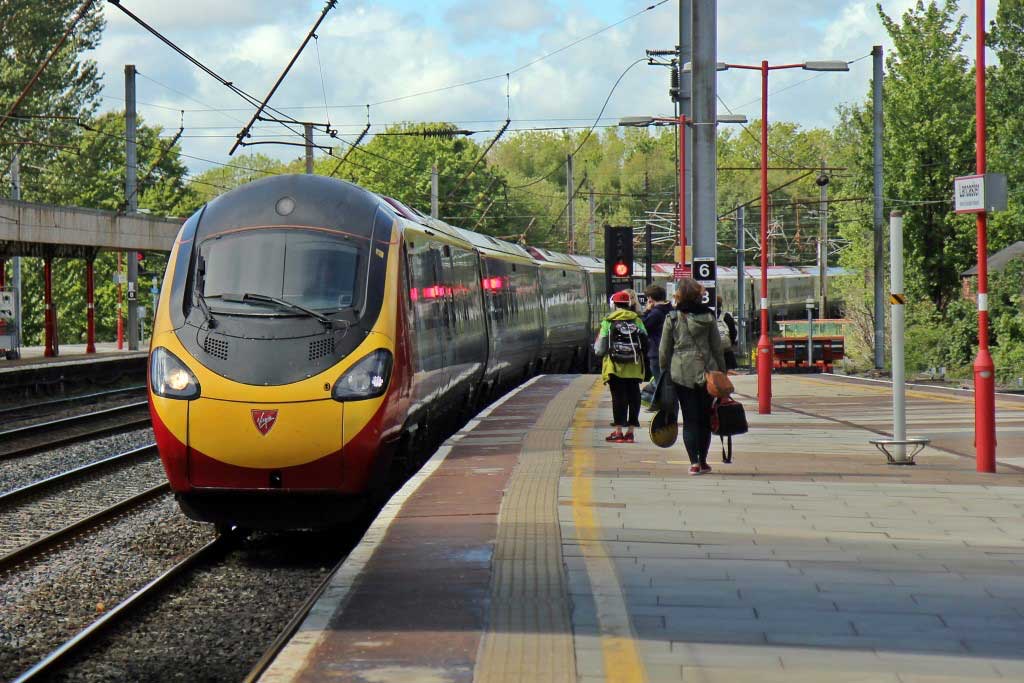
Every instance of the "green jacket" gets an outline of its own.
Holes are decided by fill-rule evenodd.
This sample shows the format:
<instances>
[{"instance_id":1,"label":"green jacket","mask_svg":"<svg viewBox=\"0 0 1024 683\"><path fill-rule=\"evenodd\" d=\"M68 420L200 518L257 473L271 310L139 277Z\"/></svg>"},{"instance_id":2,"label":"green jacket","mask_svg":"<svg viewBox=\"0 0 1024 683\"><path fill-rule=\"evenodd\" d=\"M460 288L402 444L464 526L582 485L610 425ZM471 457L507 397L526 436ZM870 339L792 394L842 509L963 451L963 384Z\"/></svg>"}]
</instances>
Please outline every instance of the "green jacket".
<instances>
[{"instance_id":1,"label":"green jacket","mask_svg":"<svg viewBox=\"0 0 1024 683\"><path fill-rule=\"evenodd\" d=\"M640 362L619 362L613 360L606 351L602 361L602 377L605 384L611 375L625 379L634 379L643 380L645 372L643 362L644 354L640 356ZM606 350L610 339L611 322L618 320L633 320L639 328L640 333L646 337L647 332L639 315L630 309L616 309L602 320L599 336L599 341L603 338Z\"/></svg>"},{"instance_id":2,"label":"green jacket","mask_svg":"<svg viewBox=\"0 0 1024 683\"><path fill-rule=\"evenodd\" d=\"M691 388L705 383L705 371L718 370L724 372L726 368L720 335L714 314L709 310L706 312L692 313L673 311L666 318L662 333L659 354L660 368L669 369L671 378L675 383Z\"/></svg>"}]
</instances>

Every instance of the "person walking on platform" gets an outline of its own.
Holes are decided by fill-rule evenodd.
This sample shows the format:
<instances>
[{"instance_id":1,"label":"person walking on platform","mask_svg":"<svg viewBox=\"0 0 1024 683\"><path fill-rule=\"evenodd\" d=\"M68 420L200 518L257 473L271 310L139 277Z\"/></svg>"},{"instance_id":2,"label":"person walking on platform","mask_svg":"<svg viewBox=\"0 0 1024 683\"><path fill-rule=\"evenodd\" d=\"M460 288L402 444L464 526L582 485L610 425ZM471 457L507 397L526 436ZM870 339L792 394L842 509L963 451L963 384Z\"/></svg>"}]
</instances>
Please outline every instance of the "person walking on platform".
<instances>
[{"instance_id":1,"label":"person walking on platform","mask_svg":"<svg viewBox=\"0 0 1024 683\"><path fill-rule=\"evenodd\" d=\"M614 431L606 437L606 441L616 443L634 443L634 428L639 428L640 394L639 386L644 374L644 359L647 343L647 332L639 315L633 310L630 294L621 290L610 298L615 309L602 320L600 332L595 344L595 353L602 358L602 379L609 387L612 399Z\"/></svg>"},{"instance_id":2,"label":"person walking on platform","mask_svg":"<svg viewBox=\"0 0 1024 683\"><path fill-rule=\"evenodd\" d=\"M738 364L735 353L737 347L738 333L737 327L733 316L728 312L723 312L723 301L721 296L717 296L717 302L716 314L718 318L717 326L721 337L723 352L727 370L734 370L738 368Z\"/></svg>"},{"instance_id":3,"label":"person walking on platform","mask_svg":"<svg viewBox=\"0 0 1024 683\"><path fill-rule=\"evenodd\" d=\"M721 340L714 313L710 308L700 303L703 288L694 279L684 278L679 283L673 296L676 307L665 320L659 348L659 360L662 368L667 368L674 385L683 416L683 440L691 464L689 474L698 475L712 471L706 460L712 437L710 419L712 399L706 388L706 373L715 370L725 372L726 368Z\"/></svg>"},{"instance_id":4,"label":"person walking on platform","mask_svg":"<svg viewBox=\"0 0 1024 683\"><path fill-rule=\"evenodd\" d=\"M649 343L647 354L648 372L652 379L642 392L642 401L651 404L654 399L654 388L661 374L661 368L659 360L659 347L665 318L672 309L672 305L667 302L665 288L659 285L651 285L644 290L647 298L647 307L642 317L643 323L648 333ZM656 409L652 406L648 411L657 413Z\"/></svg>"}]
</instances>

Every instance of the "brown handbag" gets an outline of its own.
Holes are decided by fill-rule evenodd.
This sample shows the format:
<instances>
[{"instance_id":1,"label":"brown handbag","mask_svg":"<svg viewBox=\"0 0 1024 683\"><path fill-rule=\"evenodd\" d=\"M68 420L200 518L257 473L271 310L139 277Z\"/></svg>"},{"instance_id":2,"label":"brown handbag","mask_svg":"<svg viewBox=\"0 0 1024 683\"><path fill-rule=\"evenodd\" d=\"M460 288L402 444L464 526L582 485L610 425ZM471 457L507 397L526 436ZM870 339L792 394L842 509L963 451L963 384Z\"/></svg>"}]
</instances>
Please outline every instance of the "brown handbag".
<instances>
[{"instance_id":1,"label":"brown handbag","mask_svg":"<svg viewBox=\"0 0 1024 683\"><path fill-rule=\"evenodd\" d=\"M735 389L733 384L725 372L717 371L707 371L705 375L707 391L712 397L720 399L728 398Z\"/></svg>"}]
</instances>

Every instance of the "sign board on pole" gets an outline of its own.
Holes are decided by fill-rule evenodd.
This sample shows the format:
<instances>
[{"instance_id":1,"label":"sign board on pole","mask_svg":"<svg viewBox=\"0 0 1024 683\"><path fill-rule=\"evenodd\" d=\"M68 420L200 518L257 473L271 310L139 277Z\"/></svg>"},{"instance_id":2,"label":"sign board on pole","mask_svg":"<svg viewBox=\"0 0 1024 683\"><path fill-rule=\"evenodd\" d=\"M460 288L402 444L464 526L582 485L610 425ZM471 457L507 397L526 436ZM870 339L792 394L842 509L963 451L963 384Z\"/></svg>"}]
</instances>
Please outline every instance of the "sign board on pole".
<instances>
[{"instance_id":1,"label":"sign board on pole","mask_svg":"<svg viewBox=\"0 0 1024 683\"><path fill-rule=\"evenodd\" d=\"M695 258L693 262L694 272L694 279L703 285L707 283L714 287L717 276L716 259L709 257L703 257L701 258Z\"/></svg>"},{"instance_id":2,"label":"sign board on pole","mask_svg":"<svg viewBox=\"0 0 1024 683\"><path fill-rule=\"evenodd\" d=\"M714 310L717 306L717 272L716 259L712 257L702 257L693 259L694 279L704 288L701 301L702 304L709 307Z\"/></svg>"},{"instance_id":3,"label":"sign board on pole","mask_svg":"<svg viewBox=\"0 0 1024 683\"><path fill-rule=\"evenodd\" d=\"M673 269L673 279L678 281L684 278L691 277L691 269L687 265L680 263L676 263Z\"/></svg>"},{"instance_id":4,"label":"sign board on pole","mask_svg":"<svg viewBox=\"0 0 1024 683\"><path fill-rule=\"evenodd\" d=\"M954 181L954 192L955 212L959 214L966 213L980 213L1002 211L1007 209L1007 180L1005 174L985 174L957 177Z\"/></svg>"}]
</instances>

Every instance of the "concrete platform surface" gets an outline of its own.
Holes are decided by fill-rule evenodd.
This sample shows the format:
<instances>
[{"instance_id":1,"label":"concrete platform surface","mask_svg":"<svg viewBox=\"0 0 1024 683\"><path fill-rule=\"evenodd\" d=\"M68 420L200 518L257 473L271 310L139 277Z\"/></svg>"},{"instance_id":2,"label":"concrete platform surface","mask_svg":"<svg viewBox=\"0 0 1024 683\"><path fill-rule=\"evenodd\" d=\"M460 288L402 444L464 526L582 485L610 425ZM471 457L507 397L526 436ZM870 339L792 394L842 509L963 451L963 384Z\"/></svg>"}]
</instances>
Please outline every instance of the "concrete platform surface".
<instances>
[{"instance_id":1,"label":"concrete platform surface","mask_svg":"<svg viewBox=\"0 0 1024 683\"><path fill-rule=\"evenodd\" d=\"M712 474L691 477L682 444L659 450L641 433L636 444L606 444L611 400L595 376L543 376L494 406L455 435L386 507L293 639L263 676L262 681L445 682L472 681L675 681L771 683L777 681L931 683L1024 679L1024 470L1012 464L1024 423L1024 402L999 399L1000 474L977 474L960 430L973 419L969 397L915 390L908 419L912 432L938 438L913 467L890 467L867 441L887 425L889 405L883 387L810 376L776 376L773 415L757 415L754 377L735 378L752 430L735 440L735 463L726 466L712 447Z\"/></svg>"},{"instance_id":2,"label":"concrete platform surface","mask_svg":"<svg viewBox=\"0 0 1024 683\"><path fill-rule=\"evenodd\" d=\"M117 349L116 342L96 342L96 353L86 354L86 344L64 344L60 346L59 355L52 357L44 357L44 347L22 347L20 351L21 357L16 360L7 360L0 356L0 374L36 370L51 366L78 365L130 358L143 358L148 356L149 339L139 343L139 351L130 351L126 341L123 349Z\"/></svg>"}]
</instances>

